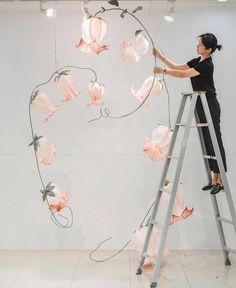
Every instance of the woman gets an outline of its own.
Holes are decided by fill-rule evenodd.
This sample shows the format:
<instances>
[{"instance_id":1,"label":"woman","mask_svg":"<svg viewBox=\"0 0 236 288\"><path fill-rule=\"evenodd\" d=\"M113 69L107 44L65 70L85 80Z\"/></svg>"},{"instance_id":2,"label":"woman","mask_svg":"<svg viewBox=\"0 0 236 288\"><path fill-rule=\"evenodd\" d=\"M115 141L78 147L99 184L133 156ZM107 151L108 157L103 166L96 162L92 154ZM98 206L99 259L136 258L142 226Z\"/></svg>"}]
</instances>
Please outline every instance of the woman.
<instances>
[{"instance_id":1,"label":"woman","mask_svg":"<svg viewBox=\"0 0 236 288\"><path fill-rule=\"evenodd\" d=\"M191 60L186 64L180 65L176 64L165 57L155 48L153 50L153 55L162 61L169 69L158 67L154 67L154 73L164 74L175 77L184 78L190 77L193 91L206 91L206 96L210 111L216 134L222 158L225 170L226 172L227 170L225 153L222 141L220 127L220 115L221 111L219 103L216 96L216 91L214 86L213 73L214 67L211 56L215 51L216 49L221 50L222 46L217 44L216 36L210 33L206 33L199 36L199 42L197 46L197 52L200 56ZM204 190L211 190L211 194L215 194L219 192L223 189L223 183L216 160L209 160L209 165L212 172L212 178L210 182L201 189ZM205 144L208 155L215 155L210 136L208 128L206 127L202 129ZM206 119L200 99L198 97L196 105L196 110L201 123L206 123Z\"/></svg>"}]
</instances>

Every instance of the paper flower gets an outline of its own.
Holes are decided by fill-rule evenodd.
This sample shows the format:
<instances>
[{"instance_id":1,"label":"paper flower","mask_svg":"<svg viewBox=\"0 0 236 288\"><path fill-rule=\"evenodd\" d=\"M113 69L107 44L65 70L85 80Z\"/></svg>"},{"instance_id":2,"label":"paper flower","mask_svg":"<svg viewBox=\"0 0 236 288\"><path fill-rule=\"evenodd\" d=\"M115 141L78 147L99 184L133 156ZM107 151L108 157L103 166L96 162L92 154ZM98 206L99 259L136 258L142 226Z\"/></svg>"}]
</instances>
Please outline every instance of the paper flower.
<instances>
[{"instance_id":1,"label":"paper flower","mask_svg":"<svg viewBox=\"0 0 236 288\"><path fill-rule=\"evenodd\" d=\"M160 125L156 128L155 128L152 134L152 139L146 138L144 143L143 146L143 151L147 157L148 156L152 161L156 162L160 162L166 159L167 155L166 153L166 149L170 144L172 133L168 127L162 126Z\"/></svg>"},{"instance_id":2,"label":"paper flower","mask_svg":"<svg viewBox=\"0 0 236 288\"><path fill-rule=\"evenodd\" d=\"M184 194L184 188L182 183L181 182L178 186L176 194L176 196L174 204L171 218L170 223L170 225L187 218L192 215L193 211L193 209L189 210L185 205ZM168 185L164 186L164 190L170 193L162 193L161 199L161 203L166 210L168 207L169 202L170 198L170 194L173 186L173 183L168 183Z\"/></svg>"},{"instance_id":3,"label":"paper flower","mask_svg":"<svg viewBox=\"0 0 236 288\"><path fill-rule=\"evenodd\" d=\"M162 85L159 78L157 77L155 78L154 83L153 82L153 76L151 76L147 78L142 85L136 92L133 87L132 89L131 87L131 91L135 98L139 100L141 102L143 102L147 96L151 88L152 82L153 84L153 85L152 89L149 95L150 96L160 96L161 94L162 89Z\"/></svg>"},{"instance_id":4,"label":"paper flower","mask_svg":"<svg viewBox=\"0 0 236 288\"><path fill-rule=\"evenodd\" d=\"M127 42L123 41L120 48L121 52L121 56L123 60L127 60L133 62L139 62L139 61L141 57L140 56L144 54L148 51L149 43L147 39L141 34L138 34L136 37Z\"/></svg>"},{"instance_id":5,"label":"paper flower","mask_svg":"<svg viewBox=\"0 0 236 288\"><path fill-rule=\"evenodd\" d=\"M155 225L154 224L153 229L151 235L147 252L147 254L155 260L157 259L157 256L160 243L160 238L158 230L159 228ZM134 247L138 252L142 253L143 247L148 229L148 225L143 227L136 230L132 237L132 243ZM152 261L149 260L151 259L145 258L144 264L145 265L143 266L152 265ZM170 252L168 248L166 247L164 251L164 255L166 256L170 254Z\"/></svg>"},{"instance_id":6,"label":"paper flower","mask_svg":"<svg viewBox=\"0 0 236 288\"><path fill-rule=\"evenodd\" d=\"M60 188L56 185L53 183L51 184L54 186L53 191L55 195L54 197L52 196L48 196L47 198L49 205L50 209L54 212L58 212L60 211L67 205L69 198L67 193L61 191L61 188Z\"/></svg>"},{"instance_id":7,"label":"paper flower","mask_svg":"<svg viewBox=\"0 0 236 288\"><path fill-rule=\"evenodd\" d=\"M57 149L55 147L46 137L43 137L39 139L39 141L36 154L39 161L42 165L48 165L52 164L56 156Z\"/></svg>"},{"instance_id":8,"label":"paper flower","mask_svg":"<svg viewBox=\"0 0 236 288\"><path fill-rule=\"evenodd\" d=\"M93 53L98 54L104 50L108 49L106 45L102 45L102 41L106 33L107 29L107 25L103 19L99 17L94 17L90 16L92 17L84 18L82 25L82 37L78 43L76 43L76 48L78 48L82 51L88 53Z\"/></svg>"},{"instance_id":9,"label":"paper flower","mask_svg":"<svg viewBox=\"0 0 236 288\"><path fill-rule=\"evenodd\" d=\"M192 214L194 210L192 207L192 209L188 209L186 206L185 209L183 211L180 216L175 215L173 214L171 219L170 224L173 224L180 221L185 219L192 215Z\"/></svg>"},{"instance_id":10,"label":"paper flower","mask_svg":"<svg viewBox=\"0 0 236 288\"><path fill-rule=\"evenodd\" d=\"M33 109L36 111L40 112L44 115L43 122L45 122L58 110L58 106L52 105L49 98L45 93L41 92L36 92L36 95L35 93L34 98L31 103Z\"/></svg>"},{"instance_id":11,"label":"paper flower","mask_svg":"<svg viewBox=\"0 0 236 288\"><path fill-rule=\"evenodd\" d=\"M104 93L104 85L100 85L99 83L95 82L90 82L88 86L88 93L90 97L90 103L89 101L88 106L94 105L96 106L101 105L103 104L102 100Z\"/></svg>"},{"instance_id":12,"label":"paper flower","mask_svg":"<svg viewBox=\"0 0 236 288\"><path fill-rule=\"evenodd\" d=\"M68 102L72 100L79 95L75 88L72 76L66 72L62 72L60 75L55 78L55 82L57 86L62 92L64 96L63 102Z\"/></svg>"}]
</instances>

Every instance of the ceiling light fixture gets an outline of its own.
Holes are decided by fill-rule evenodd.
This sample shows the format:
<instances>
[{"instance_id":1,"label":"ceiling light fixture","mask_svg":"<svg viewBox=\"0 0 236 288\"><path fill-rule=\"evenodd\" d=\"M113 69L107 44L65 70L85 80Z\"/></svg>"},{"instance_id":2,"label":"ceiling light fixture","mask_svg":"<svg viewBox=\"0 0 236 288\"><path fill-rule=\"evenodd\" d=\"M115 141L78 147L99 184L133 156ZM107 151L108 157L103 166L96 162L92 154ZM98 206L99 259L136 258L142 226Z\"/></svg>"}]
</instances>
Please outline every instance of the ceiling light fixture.
<instances>
[{"instance_id":1,"label":"ceiling light fixture","mask_svg":"<svg viewBox=\"0 0 236 288\"><path fill-rule=\"evenodd\" d=\"M168 13L164 16L164 19L168 22L173 22L174 20L174 2L177 0L168 0L168 2L169 2L171 6L169 10L168 9Z\"/></svg>"},{"instance_id":2,"label":"ceiling light fixture","mask_svg":"<svg viewBox=\"0 0 236 288\"><path fill-rule=\"evenodd\" d=\"M40 1L40 10L42 14L44 14L49 18L53 18L55 14L55 10L52 6L45 2L48 2L46 1Z\"/></svg>"}]
</instances>

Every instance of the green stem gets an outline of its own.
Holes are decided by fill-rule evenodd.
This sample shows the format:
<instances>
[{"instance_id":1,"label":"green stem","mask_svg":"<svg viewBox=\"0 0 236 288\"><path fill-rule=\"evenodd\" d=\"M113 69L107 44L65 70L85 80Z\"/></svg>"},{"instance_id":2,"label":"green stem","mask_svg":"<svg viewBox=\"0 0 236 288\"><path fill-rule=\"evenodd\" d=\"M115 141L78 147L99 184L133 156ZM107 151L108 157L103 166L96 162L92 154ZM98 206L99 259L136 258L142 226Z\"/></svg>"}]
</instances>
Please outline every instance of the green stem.
<instances>
[{"instance_id":1,"label":"green stem","mask_svg":"<svg viewBox=\"0 0 236 288\"><path fill-rule=\"evenodd\" d=\"M108 108L105 109L103 114L102 109L100 109L100 116L96 118L89 121L89 123L100 119L103 117L104 118L116 119L123 118L129 116L137 111L144 105L148 98L151 92L156 78L156 74L154 72L154 75L152 83L149 91L147 95L143 101L137 108L130 112L122 115L120 116L110 116L110 112ZM131 13L126 10L128 9L115 8L111 8L107 9L103 8L103 10L97 12L94 16L95 18L98 14L103 13L109 11L121 11L126 13L133 17L142 27L146 33L151 42L152 46L153 49L154 47L154 42L148 31L141 21L134 15ZM154 67L156 66L157 60L156 62L156 57L154 57ZM104 115L105 112L105 117Z\"/></svg>"},{"instance_id":2,"label":"green stem","mask_svg":"<svg viewBox=\"0 0 236 288\"><path fill-rule=\"evenodd\" d=\"M95 77L94 81L97 81L97 75L95 71L93 69L89 68L85 68L74 66L64 66L56 71L52 74L48 81L41 83L34 87L34 88L31 94L29 104L29 108L28 110L29 114L30 126L32 138L34 141L34 131L32 119L31 110L31 105L32 99L36 90L40 87L49 83L53 78L56 74L60 74L59 72L65 70L63 69L72 68L80 70L89 70L93 72ZM72 221L70 225L65 225L61 224L57 219L54 212L51 209L47 198L46 197L46 201L50 211L53 222L60 227L67 228L71 227L72 223ZM43 190L45 190L45 186L39 165L39 163L36 152L35 147L34 149L34 153L36 162L37 170L40 179L41 185L42 183ZM69 210L73 219L73 214L71 209L69 208L71 207L67 207ZM63 218L65 219L67 218L62 215L59 215Z\"/></svg>"}]
</instances>

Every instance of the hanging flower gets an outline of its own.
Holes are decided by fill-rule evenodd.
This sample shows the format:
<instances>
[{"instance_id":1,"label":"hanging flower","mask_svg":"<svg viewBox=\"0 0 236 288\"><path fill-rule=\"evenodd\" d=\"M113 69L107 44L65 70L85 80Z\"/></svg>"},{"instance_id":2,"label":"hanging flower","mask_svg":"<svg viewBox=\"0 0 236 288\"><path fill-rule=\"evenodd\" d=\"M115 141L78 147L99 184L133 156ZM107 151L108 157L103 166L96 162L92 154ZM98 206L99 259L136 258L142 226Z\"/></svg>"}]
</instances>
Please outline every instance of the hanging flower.
<instances>
[{"instance_id":1,"label":"hanging flower","mask_svg":"<svg viewBox=\"0 0 236 288\"><path fill-rule=\"evenodd\" d=\"M37 91L33 97L32 102L31 100L32 107L34 110L40 112L44 114L43 122L45 122L58 110L58 106L52 105L49 98L45 93Z\"/></svg>"},{"instance_id":2,"label":"hanging flower","mask_svg":"<svg viewBox=\"0 0 236 288\"><path fill-rule=\"evenodd\" d=\"M46 199L48 199L49 207L53 212L58 212L62 210L67 205L69 198L67 193L61 191L61 188L52 183L53 187L54 185L53 192L55 195L56 196L51 196Z\"/></svg>"},{"instance_id":3,"label":"hanging flower","mask_svg":"<svg viewBox=\"0 0 236 288\"><path fill-rule=\"evenodd\" d=\"M144 82L139 90L135 91L134 88L131 88L131 91L135 98L139 100L141 102L143 102L147 96L151 88L152 84L153 83L153 86L149 96L160 96L162 89L162 85L159 78L157 77L155 78L154 83L153 82L153 76L149 76Z\"/></svg>"},{"instance_id":4,"label":"hanging flower","mask_svg":"<svg viewBox=\"0 0 236 288\"><path fill-rule=\"evenodd\" d=\"M157 259L157 256L160 243L160 238L157 226L155 225L154 224L151 235L147 252L147 254L155 260ZM148 225L143 227L136 230L132 237L132 243L135 249L140 253L142 253L143 247L148 229ZM144 266L152 265L152 261L150 259L146 258L145 257ZM170 250L166 247L164 251L164 255L166 256L170 254Z\"/></svg>"},{"instance_id":5,"label":"hanging flower","mask_svg":"<svg viewBox=\"0 0 236 288\"><path fill-rule=\"evenodd\" d=\"M192 215L192 214L194 210L192 207L192 209L188 209L186 206L185 209L183 211L180 216L174 215L173 214L171 220L170 224L173 224L177 222L185 219Z\"/></svg>"},{"instance_id":6,"label":"hanging flower","mask_svg":"<svg viewBox=\"0 0 236 288\"><path fill-rule=\"evenodd\" d=\"M141 34L138 34L136 37L127 42L123 41L120 48L121 50L121 56L123 60L127 60L133 62L139 62L140 59L143 54L147 53L149 45L149 43L147 39Z\"/></svg>"},{"instance_id":7,"label":"hanging flower","mask_svg":"<svg viewBox=\"0 0 236 288\"><path fill-rule=\"evenodd\" d=\"M39 141L38 146L36 154L39 161L42 165L48 165L52 164L56 156L56 154L57 150L53 144L49 142L49 140L45 137L43 137L39 139Z\"/></svg>"},{"instance_id":8,"label":"hanging flower","mask_svg":"<svg viewBox=\"0 0 236 288\"><path fill-rule=\"evenodd\" d=\"M104 85L100 85L99 83L95 82L90 82L88 86L88 93L90 97L90 103L89 101L88 106L94 105L96 106L101 105L103 104L102 100L104 93Z\"/></svg>"},{"instance_id":9,"label":"hanging flower","mask_svg":"<svg viewBox=\"0 0 236 288\"><path fill-rule=\"evenodd\" d=\"M82 51L88 53L93 53L98 54L104 50L108 49L106 45L102 45L102 41L106 33L107 29L107 25L103 19L99 17L94 17L90 16L92 17L85 18L82 24L82 37L78 43L75 44L76 48L78 48Z\"/></svg>"},{"instance_id":10,"label":"hanging flower","mask_svg":"<svg viewBox=\"0 0 236 288\"><path fill-rule=\"evenodd\" d=\"M161 152L160 146L159 144L155 144L151 143L148 139L145 139L145 141L143 145L143 151L152 161L156 162L160 162L167 158L165 154Z\"/></svg>"},{"instance_id":11,"label":"hanging flower","mask_svg":"<svg viewBox=\"0 0 236 288\"><path fill-rule=\"evenodd\" d=\"M68 102L72 100L79 95L75 88L72 76L69 73L68 75L68 71L64 71L60 73L60 75L55 78L54 82L56 82L57 87L61 90L64 95L63 103L64 102Z\"/></svg>"},{"instance_id":12,"label":"hanging flower","mask_svg":"<svg viewBox=\"0 0 236 288\"><path fill-rule=\"evenodd\" d=\"M152 138L151 142L147 137L143 145L143 151L152 161L156 162L160 162L166 159L167 155L166 153L166 149L170 144L172 133L168 127L162 126L160 125L156 128L155 128L152 134Z\"/></svg>"},{"instance_id":13,"label":"hanging flower","mask_svg":"<svg viewBox=\"0 0 236 288\"><path fill-rule=\"evenodd\" d=\"M193 207L190 211L185 205L184 196L184 188L182 183L181 182L178 186L176 194L176 196L174 204L171 218L170 223L170 225L187 218L192 215L193 211ZM173 183L168 183L168 185L164 186L164 190L170 193L162 193L161 202L164 208L167 209L168 207L169 202L170 198L170 194L173 186Z\"/></svg>"}]
</instances>

